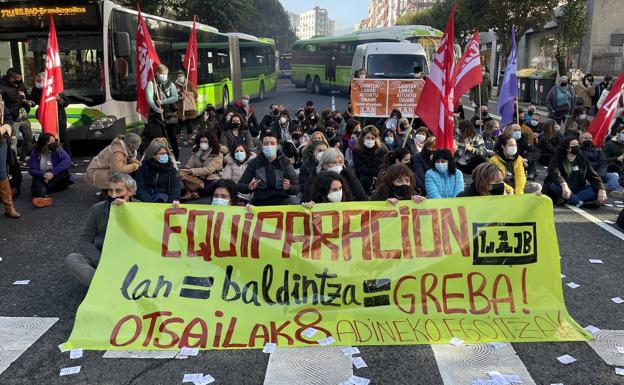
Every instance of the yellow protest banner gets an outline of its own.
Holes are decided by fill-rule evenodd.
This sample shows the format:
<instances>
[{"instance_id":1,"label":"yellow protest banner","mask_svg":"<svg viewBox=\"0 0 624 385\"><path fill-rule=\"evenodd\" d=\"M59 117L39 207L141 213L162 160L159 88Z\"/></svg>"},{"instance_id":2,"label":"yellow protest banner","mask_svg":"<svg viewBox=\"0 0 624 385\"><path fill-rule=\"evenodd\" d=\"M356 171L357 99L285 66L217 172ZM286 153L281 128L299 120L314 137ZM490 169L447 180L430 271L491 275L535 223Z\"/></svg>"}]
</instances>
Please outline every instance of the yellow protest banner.
<instances>
[{"instance_id":1,"label":"yellow protest banner","mask_svg":"<svg viewBox=\"0 0 624 385\"><path fill-rule=\"evenodd\" d=\"M547 197L523 196L429 200L420 205L405 201L394 207L385 202L361 202L317 205L311 211L297 206L266 207L247 212L244 208L191 205L176 208L166 205L134 203L112 208L102 258L86 298L80 307L66 348L105 349L258 348L271 341L281 346L317 345L318 341L331 336L340 345L386 345L447 343L454 336L469 343L496 342L581 341L592 337L569 316L563 300L558 249L551 202ZM303 332L309 328L318 330L313 336Z\"/></svg>"}]
</instances>

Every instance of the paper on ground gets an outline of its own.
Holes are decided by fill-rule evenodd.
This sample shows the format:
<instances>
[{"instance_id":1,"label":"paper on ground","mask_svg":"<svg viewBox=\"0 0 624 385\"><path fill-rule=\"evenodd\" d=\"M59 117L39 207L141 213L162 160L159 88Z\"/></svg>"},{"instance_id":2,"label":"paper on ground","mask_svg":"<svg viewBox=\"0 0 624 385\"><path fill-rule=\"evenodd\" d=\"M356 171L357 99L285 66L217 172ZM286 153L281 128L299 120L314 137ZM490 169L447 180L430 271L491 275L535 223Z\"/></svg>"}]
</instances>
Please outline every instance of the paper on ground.
<instances>
[{"instance_id":1,"label":"paper on ground","mask_svg":"<svg viewBox=\"0 0 624 385\"><path fill-rule=\"evenodd\" d=\"M15 285L28 285L30 281L31 280L18 280L13 283Z\"/></svg>"},{"instance_id":2,"label":"paper on ground","mask_svg":"<svg viewBox=\"0 0 624 385\"><path fill-rule=\"evenodd\" d=\"M615 297L610 300L617 304L621 304L624 303L624 299L623 299L620 297Z\"/></svg>"},{"instance_id":3,"label":"paper on ground","mask_svg":"<svg viewBox=\"0 0 624 385\"><path fill-rule=\"evenodd\" d=\"M194 381L194 385L206 385L215 382L215 378L210 375L206 375L201 379L202 380Z\"/></svg>"},{"instance_id":4,"label":"paper on ground","mask_svg":"<svg viewBox=\"0 0 624 385\"><path fill-rule=\"evenodd\" d=\"M70 359L78 359L83 357L83 350L81 349L72 349L70 352Z\"/></svg>"},{"instance_id":5,"label":"paper on ground","mask_svg":"<svg viewBox=\"0 0 624 385\"><path fill-rule=\"evenodd\" d=\"M589 259L589 262L593 264L604 264L604 262L600 259Z\"/></svg>"},{"instance_id":6,"label":"paper on ground","mask_svg":"<svg viewBox=\"0 0 624 385\"><path fill-rule=\"evenodd\" d=\"M348 347L350 348L345 348L341 349L344 355L351 355L360 354L360 352L358 348L356 347Z\"/></svg>"},{"instance_id":7,"label":"paper on ground","mask_svg":"<svg viewBox=\"0 0 624 385\"><path fill-rule=\"evenodd\" d=\"M569 282L571 283L565 284L569 287L573 289L580 287L580 285L573 282Z\"/></svg>"},{"instance_id":8,"label":"paper on ground","mask_svg":"<svg viewBox=\"0 0 624 385\"><path fill-rule=\"evenodd\" d=\"M176 351L160 350L107 350L101 358L112 359L164 359L179 358L180 354ZM181 356L185 358L187 356Z\"/></svg>"},{"instance_id":9,"label":"paper on ground","mask_svg":"<svg viewBox=\"0 0 624 385\"><path fill-rule=\"evenodd\" d=\"M304 336L307 338L312 338L318 331L319 330L309 327L303 331L302 334Z\"/></svg>"},{"instance_id":10,"label":"paper on ground","mask_svg":"<svg viewBox=\"0 0 624 385\"><path fill-rule=\"evenodd\" d=\"M62 368L59 375L62 376L76 374L80 372L81 368L81 366L76 366L72 367Z\"/></svg>"},{"instance_id":11,"label":"paper on ground","mask_svg":"<svg viewBox=\"0 0 624 385\"><path fill-rule=\"evenodd\" d=\"M594 335L600 331L601 329L598 328L592 325L589 325L584 328L584 329L590 333L590 334Z\"/></svg>"},{"instance_id":12,"label":"paper on ground","mask_svg":"<svg viewBox=\"0 0 624 385\"><path fill-rule=\"evenodd\" d=\"M188 374L184 374L182 382L184 383L187 382L194 382L202 379L203 377L203 373L194 373L190 374L186 373Z\"/></svg>"},{"instance_id":13,"label":"paper on ground","mask_svg":"<svg viewBox=\"0 0 624 385\"><path fill-rule=\"evenodd\" d=\"M275 350L277 345L274 343L266 343L262 351L264 353L273 353Z\"/></svg>"},{"instance_id":14,"label":"paper on ground","mask_svg":"<svg viewBox=\"0 0 624 385\"><path fill-rule=\"evenodd\" d=\"M367 366L364 360L360 357L353 357L352 360L353 365L358 369L365 367L367 367Z\"/></svg>"},{"instance_id":15,"label":"paper on ground","mask_svg":"<svg viewBox=\"0 0 624 385\"><path fill-rule=\"evenodd\" d=\"M348 381L349 384L358 385L368 385L370 382L370 380L362 377L356 376L351 376Z\"/></svg>"},{"instance_id":16,"label":"paper on ground","mask_svg":"<svg viewBox=\"0 0 624 385\"><path fill-rule=\"evenodd\" d=\"M333 344L335 341L335 339L331 336L328 337L317 341L317 343L321 346L325 346L331 344Z\"/></svg>"},{"instance_id":17,"label":"paper on ground","mask_svg":"<svg viewBox=\"0 0 624 385\"><path fill-rule=\"evenodd\" d=\"M566 354L567 355L565 355L558 357L557 358L558 361L566 365L574 362L577 361L574 357L571 356Z\"/></svg>"},{"instance_id":18,"label":"paper on ground","mask_svg":"<svg viewBox=\"0 0 624 385\"><path fill-rule=\"evenodd\" d=\"M615 373L618 375L624 376L624 369L622 368L616 367L615 369Z\"/></svg>"},{"instance_id":19,"label":"paper on ground","mask_svg":"<svg viewBox=\"0 0 624 385\"><path fill-rule=\"evenodd\" d=\"M194 348L184 347L180 350L180 354L182 355L191 356L197 356L199 352L199 350L198 348Z\"/></svg>"}]
</instances>

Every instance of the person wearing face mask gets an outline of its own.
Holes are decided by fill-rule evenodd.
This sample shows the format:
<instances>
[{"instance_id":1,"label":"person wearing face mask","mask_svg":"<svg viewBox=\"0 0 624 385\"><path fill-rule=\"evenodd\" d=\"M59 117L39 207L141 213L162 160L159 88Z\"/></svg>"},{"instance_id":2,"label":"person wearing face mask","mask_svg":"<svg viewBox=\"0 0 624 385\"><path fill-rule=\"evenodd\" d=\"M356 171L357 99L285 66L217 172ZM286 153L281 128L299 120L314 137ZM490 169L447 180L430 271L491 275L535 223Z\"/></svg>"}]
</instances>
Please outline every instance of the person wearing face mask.
<instances>
[{"instance_id":1,"label":"person wearing face mask","mask_svg":"<svg viewBox=\"0 0 624 385\"><path fill-rule=\"evenodd\" d=\"M220 138L220 144L224 146L227 149L231 149L233 145L243 144L250 148L254 147L252 135L249 131L243 116L237 113L233 113L229 121L225 125Z\"/></svg>"},{"instance_id":2,"label":"person wearing face mask","mask_svg":"<svg viewBox=\"0 0 624 385\"><path fill-rule=\"evenodd\" d=\"M538 159L540 155L533 144L528 138L533 138L533 132L526 125L510 124L504 132L515 140L517 147L517 153L522 159L525 168L528 174L528 180L533 181L537 174L536 165Z\"/></svg>"},{"instance_id":3,"label":"person wearing face mask","mask_svg":"<svg viewBox=\"0 0 624 385\"><path fill-rule=\"evenodd\" d=\"M490 157L494 154L494 150L496 139L501 133L500 129L499 122L495 120L492 120L487 123L484 126L483 138L486 151L486 157Z\"/></svg>"},{"instance_id":4,"label":"person wearing face mask","mask_svg":"<svg viewBox=\"0 0 624 385\"><path fill-rule=\"evenodd\" d=\"M535 112L535 106L531 105L529 105L526 110L524 122L527 124L529 124Z\"/></svg>"},{"instance_id":5,"label":"person wearing face mask","mask_svg":"<svg viewBox=\"0 0 624 385\"><path fill-rule=\"evenodd\" d=\"M52 135L48 133L41 133L35 147L32 152L29 162L29 172L32 177L32 185L31 190L33 198L32 202L35 207L45 207L53 204L53 199L48 196L54 192L64 191L73 183L72 176L69 170L71 166L71 158L63 149Z\"/></svg>"},{"instance_id":6,"label":"person wearing face mask","mask_svg":"<svg viewBox=\"0 0 624 385\"><path fill-rule=\"evenodd\" d=\"M225 179L219 179L213 186L214 190L212 195L211 204L217 206L239 206L238 189L237 184L233 180Z\"/></svg>"},{"instance_id":7,"label":"person wearing face mask","mask_svg":"<svg viewBox=\"0 0 624 385\"><path fill-rule=\"evenodd\" d=\"M624 124L615 130L615 134L612 139L606 142L603 148L604 154L608 164L608 169L610 173L616 173L620 175L624 175ZM620 199L623 198L620 193L611 194Z\"/></svg>"},{"instance_id":8,"label":"person wearing face mask","mask_svg":"<svg viewBox=\"0 0 624 385\"><path fill-rule=\"evenodd\" d=\"M478 133L482 134L485 124L493 119L489 113L489 110L487 105L485 105L480 107L481 111L481 116L477 112L470 120L470 122L474 125L477 130Z\"/></svg>"},{"instance_id":9,"label":"person wearing face mask","mask_svg":"<svg viewBox=\"0 0 624 385\"><path fill-rule=\"evenodd\" d=\"M175 206L179 205L181 190L182 185L178 177L178 172L171 159L171 154L168 147L155 140L150 143L145 152L143 161L137 172L136 178L137 186L137 197L142 202L171 203Z\"/></svg>"},{"instance_id":10,"label":"person wearing face mask","mask_svg":"<svg viewBox=\"0 0 624 385\"><path fill-rule=\"evenodd\" d=\"M581 149L586 158L605 184L612 197L621 199L624 194L624 187L621 186L619 182L619 174L616 169L613 168L609 169L608 162L602 149L594 146L592 133L587 132L581 133L580 141Z\"/></svg>"},{"instance_id":11,"label":"person wearing face mask","mask_svg":"<svg viewBox=\"0 0 624 385\"><path fill-rule=\"evenodd\" d=\"M542 125L540 121L541 116L538 112L534 112L531 116L528 122L526 123L531 130L535 133L540 134L543 132Z\"/></svg>"},{"instance_id":12,"label":"person wearing face mask","mask_svg":"<svg viewBox=\"0 0 624 385\"><path fill-rule=\"evenodd\" d=\"M256 206L285 205L289 203L290 196L298 194L299 190L298 176L291 162L278 149L278 142L276 137L270 130L264 133L262 140L262 151L259 156L251 160L243 175L238 183L239 191L245 194L252 193L251 204Z\"/></svg>"},{"instance_id":13,"label":"person wearing face mask","mask_svg":"<svg viewBox=\"0 0 624 385\"><path fill-rule=\"evenodd\" d=\"M201 118L199 119L199 123L198 132L202 131L206 131L213 132L220 139L222 132L222 127L219 118L213 105L208 104L202 114Z\"/></svg>"},{"instance_id":14,"label":"person wearing face mask","mask_svg":"<svg viewBox=\"0 0 624 385\"><path fill-rule=\"evenodd\" d=\"M418 79L427 80L427 78L424 74L423 67L419 65L420 66L415 66L413 72L414 70L414 79Z\"/></svg>"},{"instance_id":15,"label":"person wearing face mask","mask_svg":"<svg viewBox=\"0 0 624 385\"><path fill-rule=\"evenodd\" d=\"M185 146L192 142L193 124L194 120L197 116L197 102L198 94L193 84L187 81L186 76L184 71L177 71L175 84L179 99L177 109L177 117L178 121L177 132L178 135L177 142ZM182 141L181 135L185 130L186 134L186 138Z\"/></svg>"},{"instance_id":16,"label":"person wearing face mask","mask_svg":"<svg viewBox=\"0 0 624 385\"><path fill-rule=\"evenodd\" d=\"M368 197L362 185L351 168L346 165L344 156L337 148L328 148L320 158L316 171L317 175L324 171L330 171L339 174L346 183L353 196L353 200L358 201L367 201ZM302 192L302 203L312 198L311 188L312 184L309 184Z\"/></svg>"},{"instance_id":17,"label":"person wearing face mask","mask_svg":"<svg viewBox=\"0 0 624 385\"><path fill-rule=\"evenodd\" d=\"M561 205L565 203L581 207L597 208L607 200L605 188L600 177L593 168L583 153L580 148L579 141L574 137L566 136L551 161L548 167L548 174L544 182L544 187L543 192L550 196L557 205Z\"/></svg>"},{"instance_id":18,"label":"person wearing face mask","mask_svg":"<svg viewBox=\"0 0 624 385\"><path fill-rule=\"evenodd\" d=\"M247 128L253 137L256 138L262 131L258 122L254 111L254 107L249 100L251 100L250 95L243 95L233 104L230 105L228 110L239 114L245 118Z\"/></svg>"},{"instance_id":19,"label":"person wearing face mask","mask_svg":"<svg viewBox=\"0 0 624 385\"><path fill-rule=\"evenodd\" d=\"M305 145L303 139L302 127L297 125L297 126L290 126L289 138L281 143L281 147L282 153L286 156L296 169L299 169L301 165L300 152L301 148Z\"/></svg>"},{"instance_id":20,"label":"person wearing face mask","mask_svg":"<svg viewBox=\"0 0 624 385\"><path fill-rule=\"evenodd\" d=\"M321 128L319 124L319 118L317 114L315 113L310 114L312 115L306 115L306 119L304 123L305 132L309 135L316 131L321 130Z\"/></svg>"},{"instance_id":21,"label":"person wearing face mask","mask_svg":"<svg viewBox=\"0 0 624 385\"><path fill-rule=\"evenodd\" d=\"M71 156L72 155L70 143L67 137L67 117L65 109L69 104L69 101L63 92L57 96L57 109L59 140L64 150ZM40 102L42 93L43 85L44 87L45 71L37 75L35 79L35 84L31 91L31 100L38 106ZM73 166L77 166L74 163Z\"/></svg>"},{"instance_id":22,"label":"person wearing face mask","mask_svg":"<svg viewBox=\"0 0 624 385\"><path fill-rule=\"evenodd\" d=\"M197 199L201 194L209 194L212 189L212 185L221 178L223 167L223 155L216 137L213 133L205 132L201 132L196 135L195 140L195 145L192 150L191 156L185 165L180 171L180 178L184 186L186 192L179 200Z\"/></svg>"},{"instance_id":23,"label":"person wearing face mask","mask_svg":"<svg viewBox=\"0 0 624 385\"><path fill-rule=\"evenodd\" d=\"M464 187L463 175L461 171L457 170L455 160L449 149L438 149L433 153L432 162L434 167L428 170L425 177L426 195L428 199L453 198L463 191Z\"/></svg>"},{"instance_id":24,"label":"person wearing face mask","mask_svg":"<svg viewBox=\"0 0 624 385\"><path fill-rule=\"evenodd\" d=\"M340 137L344 134L346 127L346 121L343 119L343 115L339 112L335 111L334 113L333 120L336 124L337 125L336 134Z\"/></svg>"},{"instance_id":25,"label":"person wearing face mask","mask_svg":"<svg viewBox=\"0 0 624 385\"><path fill-rule=\"evenodd\" d=\"M152 139L160 137L166 137L171 145L176 159L179 159L179 151L177 139L177 133L178 121L177 114L179 98L176 86L173 82L169 80L169 71L167 66L162 64L157 67L154 80L149 82L146 89L147 100L150 106L150 112L144 134L143 140L146 144L151 142Z\"/></svg>"},{"instance_id":26,"label":"person wearing face mask","mask_svg":"<svg viewBox=\"0 0 624 385\"><path fill-rule=\"evenodd\" d=\"M31 152L32 136L32 132L30 123L28 119L28 113L31 107L36 104L28 97L27 91L24 85L21 72L15 68L9 68L4 76L0 80L0 95L5 104L4 113L4 123L12 125L12 133L14 137L18 131L22 133L23 139L19 148L18 154L21 162L25 165Z\"/></svg>"},{"instance_id":27,"label":"person wearing face mask","mask_svg":"<svg viewBox=\"0 0 624 385\"><path fill-rule=\"evenodd\" d=\"M404 164L394 164L388 168L384 176L379 182L375 192L370 199L372 201L386 201L395 206L400 200L411 200L417 203L425 201L424 193L420 187L416 186L413 174L409 167Z\"/></svg>"},{"instance_id":28,"label":"person wearing face mask","mask_svg":"<svg viewBox=\"0 0 624 385\"><path fill-rule=\"evenodd\" d=\"M68 272L79 282L85 286L89 287L99 263L107 229L108 221L111 209L111 205L117 205L119 206L131 201L137 189L135 180L127 174L123 173L118 173L110 177L107 187L107 199L92 206L88 213L84 229L79 239L77 251L70 254L65 258L65 265Z\"/></svg>"},{"instance_id":29,"label":"person wearing face mask","mask_svg":"<svg viewBox=\"0 0 624 385\"><path fill-rule=\"evenodd\" d=\"M223 171L223 179L230 179L237 183L240 179L248 166L250 161L256 157L256 154L250 151L249 148L244 145L237 145L232 147L230 153L226 155L224 160L226 164Z\"/></svg>"},{"instance_id":30,"label":"person wearing face mask","mask_svg":"<svg viewBox=\"0 0 624 385\"><path fill-rule=\"evenodd\" d=\"M307 187L311 185L313 180L317 173L317 167L322 156L324 152L328 150L329 147L328 144L322 141L318 141L312 143L313 152L314 156L304 161L301 166L299 170L299 178L300 190L304 196L306 195Z\"/></svg>"},{"instance_id":31,"label":"person wearing face mask","mask_svg":"<svg viewBox=\"0 0 624 385\"><path fill-rule=\"evenodd\" d=\"M568 76L560 76L559 83L552 87L549 91L546 98L546 105L549 112L549 118L554 119L557 123L561 124L571 110L573 98L572 90L568 85Z\"/></svg>"},{"instance_id":32,"label":"person wearing face mask","mask_svg":"<svg viewBox=\"0 0 624 385\"><path fill-rule=\"evenodd\" d=\"M481 66L482 80L481 87L477 86L473 87L469 92L469 97L470 101L475 108L481 106L487 106L490 98L492 94L492 83L490 79L490 75L488 71L486 66Z\"/></svg>"},{"instance_id":33,"label":"person wearing face mask","mask_svg":"<svg viewBox=\"0 0 624 385\"><path fill-rule=\"evenodd\" d=\"M536 146L537 151L539 152L538 161L542 166L548 166L552 157L553 157L556 152L557 147L562 143L563 136L560 125L555 120L549 119L543 124L543 132L539 137Z\"/></svg>"},{"instance_id":34,"label":"person wearing face mask","mask_svg":"<svg viewBox=\"0 0 624 385\"><path fill-rule=\"evenodd\" d=\"M457 197L471 197L482 196L505 195L504 179L504 175L500 170L497 165L488 162L479 165L472 171L472 183Z\"/></svg>"},{"instance_id":35,"label":"person wearing face mask","mask_svg":"<svg viewBox=\"0 0 624 385\"><path fill-rule=\"evenodd\" d=\"M371 192L375 185L375 180L379 172L385 156L388 151L381 143L379 130L374 126L370 125L365 127L358 139L356 147L352 150L354 167L356 173L366 192Z\"/></svg>"},{"instance_id":36,"label":"person wearing face mask","mask_svg":"<svg viewBox=\"0 0 624 385\"><path fill-rule=\"evenodd\" d=\"M314 179L311 190L312 190L311 200L303 201L302 205L309 209L313 208L316 203L337 203L353 201L353 198L347 183L339 174L333 171L321 171Z\"/></svg>"},{"instance_id":37,"label":"person wearing face mask","mask_svg":"<svg viewBox=\"0 0 624 385\"><path fill-rule=\"evenodd\" d=\"M411 168L411 154L408 148L397 148L396 150L387 152L385 156L379 172L376 178L376 181L380 181L383 177L387 171L390 166L394 164L404 164ZM415 176L415 185L417 190L421 192L425 191L424 184L424 179L419 178Z\"/></svg>"},{"instance_id":38,"label":"person wearing face mask","mask_svg":"<svg viewBox=\"0 0 624 385\"><path fill-rule=\"evenodd\" d=\"M593 85L594 79L592 74L588 73L583 77L582 81L578 82L574 85L574 94L576 98L581 98L583 102L582 104L585 109L588 110L592 107L592 100L596 95L596 90Z\"/></svg>"},{"instance_id":39,"label":"person wearing face mask","mask_svg":"<svg viewBox=\"0 0 624 385\"><path fill-rule=\"evenodd\" d=\"M327 122L326 121L324 133L326 138L330 143L333 141L338 139L338 134L337 132L339 128L337 123L336 123L332 120L331 120Z\"/></svg>"},{"instance_id":40,"label":"person wearing face mask","mask_svg":"<svg viewBox=\"0 0 624 385\"><path fill-rule=\"evenodd\" d=\"M431 134L427 127L422 126L418 128L413 134L412 139L406 138L402 138L407 141L404 146L408 148L413 155L420 153L424 147L424 144L426 140Z\"/></svg>"},{"instance_id":41,"label":"person wearing face mask","mask_svg":"<svg viewBox=\"0 0 624 385\"><path fill-rule=\"evenodd\" d=\"M516 138L503 133L497 140L495 148L495 155L490 158L490 162L496 165L504 175L505 190L508 195L522 195L526 193L535 193L540 191L542 187L538 183L532 182L528 182L525 173L524 159L519 153L518 145Z\"/></svg>"},{"instance_id":42,"label":"person wearing face mask","mask_svg":"<svg viewBox=\"0 0 624 385\"><path fill-rule=\"evenodd\" d=\"M271 129L272 125L280 118L280 112L279 105L273 102L269 107L269 111L263 118L260 123L260 130L265 131Z\"/></svg>"},{"instance_id":43,"label":"person wearing face mask","mask_svg":"<svg viewBox=\"0 0 624 385\"><path fill-rule=\"evenodd\" d=\"M108 188L110 178L117 173L134 174L140 166L140 162L137 158L137 152L141 145L141 137L133 132L126 135L120 135L112 141L110 145L106 147L90 161L83 178L86 184L95 188L101 190L100 198L104 200L107 195L106 189Z\"/></svg>"},{"instance_id":44,"label":"person wearing face mask","mask_svg":"<svg viewBox=\"0 0 624 385\"><path fill-rule=\"evenodd\" d=\"M291 140L290 133L290 127L291 123L289 114L287 110L282 110L279 114L277 119L271 124L270 129L278 139L278 143L282 144L286 141Z\"/></svg>"},{"instance_id":45,"label":"person wearing face mask","mask_svg":"<svg viewBox=\"0 0 624 385\"><path fill-rule=\"evenodd\" d=\"M432 158L434 153L436 149L436 136L431 136L426 139L420 152L416 154L411 156L411 166L413 171L415 175L416 180L422 181L424 186L425 176L426 178L426 172L433 167Z\"/></svg>"},{"instance_id":46,"label":"person wearing face mask","mask_svg":"<svg viewBox=\"0 0 624 385\"><path fill-rule=\"evenodd\" d=\"M474 125L469 121L463 120L458 123L459 134L456 139L457 147L455 154L458 169L467 174L471 173L474 168L479 164L487 161L485 145L483 138L475 129Z\"/></svg>"},{"instance_id":47,"label":"person wearing face mask","mask_svg":"<svg viewBox=\"0 0 624 385\"><path fill-rule=\"evenodd\" d=\"M396 138L395 131L391 130L386 130L384 133L383 137L383 141L385 146L388 151L393 151L398 148L398 144Z\"/></svg>"},{"instance_id":48,"label":"person wearing face mask","mask_svg":"<svg viewBox=\"0 0 624 385\"><path fill-rule=\"evenodd\" d=\"M296 113L291 123L294 127L296 125L298 126L305 127L307 124L305 112L305 109L301 108L299 108Z\"/></svg>"},{"instance_id":49,"label":"person wearing face mask","mask_svg":"<svg viewBox=\"0 0 624 385\"><path fill-rule=\"evenodd\" d=\"M314 159L315 155L314 148L314 144L318 142L322 142L326 144L329 149L329 143L324 134L319 131L317 131L308 136L304 135L303 137L307 144L300 149L301 154L300 158L303 165L304 164L309 161Z\"/></svg>"},{"instance_id":50,"label":"person wearing face mask","mask_svg":"<svg viewBox=\"0 0 624 385\"><path fill-rule=\"evenodd\" d=\"M308 119L313 115L317 115L315 111L316 111L316 109L313 101L310 100L306 102L305 111L305 115L307 120Z\"/></svg>"}]
</instances>

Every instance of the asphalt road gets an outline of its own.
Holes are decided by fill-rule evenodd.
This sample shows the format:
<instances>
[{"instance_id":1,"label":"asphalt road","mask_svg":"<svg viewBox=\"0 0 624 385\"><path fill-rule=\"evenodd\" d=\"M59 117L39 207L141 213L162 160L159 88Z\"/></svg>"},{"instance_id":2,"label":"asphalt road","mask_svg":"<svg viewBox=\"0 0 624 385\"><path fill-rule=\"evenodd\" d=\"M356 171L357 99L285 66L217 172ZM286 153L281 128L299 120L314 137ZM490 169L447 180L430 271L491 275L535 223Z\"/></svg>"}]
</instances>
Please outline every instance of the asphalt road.
<instances>
[{"instance_id":1,"label":"asphalt road","mask_svg":"<svg viewBox=\"0 0 624 385\"><path fill-rule=\"evenodd\" d=\"M29 189L30 179L26 176L22 195L17 199L17 207L23 216L21 220L0 219L0 317L55 317L60 319L2 373L0 365L0 385L42 384L180 384L183 373L209 372L220 384L263 384L270 356L256 350L202 351L199 356L185 360L165 359L102 359L103 351L86 351L82 359L70 360L67 353L61 353L57 346L69 337L76 311L86 293L85 289L68 275L63 264L64 257L74 250L89 208L96 202L95 191L86 186L79 175L67 192L56 195L54 206L37 210L30 204ZM573 281L581 285L577 290L564 287L565 300L570 313L582 326L594 325L602 329L624 330L624 305L615 305L610 298L624 295L624 242L569 208L556 208L555 212L556 224L564 283ZM615 374L613 366L607 365L585 342L579 343L530 343L512 344L536 384L595 385L623 384L624 378ZM368 368L356 370L358 375L371 379L373 384L443 384L431 346L403 346L399 347L360 347ZM255 105L260 118L271 102L284 103L291 112L311 98L319 109L330 106L330 96L313 96L282 81L279 90ZM615 220L620 209L605 207L588 212L600 220ZM72 376L59 377L60 368L81 365L81 373ZM555 358L564 354L573 355L578 361L570 365L559 364ZM85 171L87 157L76 159L79 165L71 171L77 174ZM346 109L346 99L337 96L336 104L340 110ZM605 265L591 265L587 258L599 258L605 260ZM31 280L26 286L12 285L15 280ZM0 348L0 363L4 353Z\"/></svg>"}]
</instances>

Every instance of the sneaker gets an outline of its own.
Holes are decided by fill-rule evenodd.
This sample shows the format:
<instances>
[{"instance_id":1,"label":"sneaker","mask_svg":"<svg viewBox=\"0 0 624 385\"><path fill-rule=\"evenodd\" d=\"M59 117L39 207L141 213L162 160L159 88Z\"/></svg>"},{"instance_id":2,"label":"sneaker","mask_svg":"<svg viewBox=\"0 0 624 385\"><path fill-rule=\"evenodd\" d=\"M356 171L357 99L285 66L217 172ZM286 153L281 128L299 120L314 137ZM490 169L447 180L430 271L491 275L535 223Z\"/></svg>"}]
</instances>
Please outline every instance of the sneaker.
<instances>
[{"instance_id":1,"label":"sneaker","mask_svg":"<svg viewBox=\"0 0 624 385\"><path fill-rule=\"evenodd\" d=\"M583 207L595 209L597 209L601 207L601 203L599 201L595 200L594 201L586 202L583 205Z\"/></svg>"},{"instance_id":2,"label":"sneaker","mask_svg":"<svg viewBox=\"0 0 624 385\"><path fill-rule=\"evenodd\" d=\"M611 197L617 199L624 199L624 190L613 190L615 191L611 191L610 194Z\"/></svg>"},{"instance_id":3,"label":"sneaker","mask_svg":"<svg viewBox=\"0 0 624 385\"><path fill-rule=\"evenodd\" d=\"M51 206L54 202L52 198L46 197L38 197L32 199L32 202L35 207L40 208Z\"/></svg>"},{"instance_id":4,"label":"sneaker","mask_svg":"<svg viewBox=\"0 0 624 385\"><path fill-rule=\"evenodd\" d=\"M579 208L584 205L584 202L580 200L579 201L576 205L576 207L580 207Z\"/></svg>"}]
</instances>

